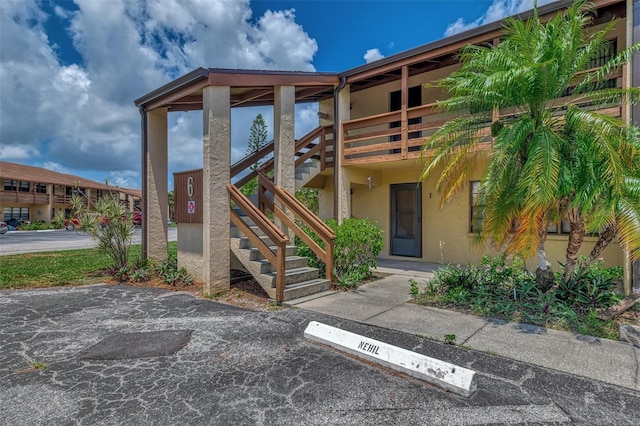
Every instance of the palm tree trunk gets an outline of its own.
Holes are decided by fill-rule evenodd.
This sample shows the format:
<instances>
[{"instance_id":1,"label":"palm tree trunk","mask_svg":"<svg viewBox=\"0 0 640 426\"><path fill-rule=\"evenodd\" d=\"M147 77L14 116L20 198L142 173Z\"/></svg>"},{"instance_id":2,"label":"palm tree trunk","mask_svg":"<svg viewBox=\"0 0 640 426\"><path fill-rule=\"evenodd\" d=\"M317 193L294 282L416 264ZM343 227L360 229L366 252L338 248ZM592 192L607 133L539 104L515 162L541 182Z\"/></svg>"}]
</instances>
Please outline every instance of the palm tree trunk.
<instances>
[{"instance_id":1,"label":"palm tree trunk","mask_svg":"<svg viewBox=\"0 0 640 426\"><path fill-rule=\"evenodd\" d=\"M566 283L568 281L575 271L578 256L578 252L584 240L586 230L584 218L577 208L570 208L567 212L567 217L570 223L569 239L566 252L566 258L563 279Z\"/></svg>"},{"instance_id":2,"label":"palm tree trunk","mask_svg":"<svg viewBox=\"0 0 640 426\"><path fill-rule=\"evenodd\" d=\"M538 265L536 271L536 282L537 286L540 290L545 291L553 287L555 283L555 278L551 267L551 263L548 261L544 247L547 234L546 227L542 232L541 237L538 243L537 251L538 257Z\"/></svg>"},{"instance_id":3,"label":"palm tree trunk","mask_svg":"<svg viewBox=\"0 0 640 426\"><path fill-rule=\"evenodd\" d=\"M600 255L608 246L615 237L617 233L617 227L615 223L611 223L605 227L605 230L601 233L599 238L592 250L586 261L586 266L590 265L598 259Z\"/></svg>"}]
</instances>

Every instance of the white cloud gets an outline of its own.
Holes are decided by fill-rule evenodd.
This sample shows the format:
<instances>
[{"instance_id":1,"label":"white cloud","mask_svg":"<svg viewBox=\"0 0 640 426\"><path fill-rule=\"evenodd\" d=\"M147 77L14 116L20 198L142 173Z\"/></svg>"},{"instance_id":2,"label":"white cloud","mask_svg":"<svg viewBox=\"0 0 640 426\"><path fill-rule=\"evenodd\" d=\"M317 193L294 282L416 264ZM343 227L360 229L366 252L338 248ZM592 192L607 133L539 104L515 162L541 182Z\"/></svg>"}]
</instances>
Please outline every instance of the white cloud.
<instances>
[{"instance_id":1,"label":"white cloud","mask_svg":"<svg viewBox=\"0 0 640 426\"><path fill-rule=\"evenodd\" d=\"M34 166L47 169L53 171L61 173L73 174L71 173L73 172L58 163L51 161L46 161L42 163L38 163L34 164Z\"/></svg>"},{"instance_id":2,"label":"white cloud","mask_svg":"<svg viewBox=\"0 0 640 426\"><path fill-rule=\"evenodd\" d=\"M471 22L466 22L461 17L447 27L444 35L447 37L493 22L498 21L507 17L518 14L525 11L533 9L533 0L494 0L485 13L477 19ZM550 3L555 0L538 0L537 5L540 6Z\"/></svg>"},{"instance_id":3,"label":"white cloud","mask_svg":"<svg viewBox=\"0 0 640 426\"><path fill-rule=\"evenodd\" d=\"M113 186L123 188L133 188L137 186L138 172L130 170L122 170L124 171L111 172L106 180L110 186Z\"/></svg>"},{"instance_id":4,"label":"white cloud","mask_svg":"<svg viewBox=\"0 0 640 426\"><path fill-rule=\"evenodd\" d=\"M69 64L60 58L60 48L49 40L43 26L47 18L38 0L5 0L0 3L0 97L0 151L3 159L29 162L51 160L50 166L77 171L102 171L104 176L130 186L140 186L140 117L133 100L197 67L299 70L315 71L312 61L318 48L317 43L296 23L294 10L269 11L254 19L248 0L165 0L161 2L149 0L76 0L77 10L71 11L61 2L53 8L53 14L69 24L66 29L83 63ZM199 112L170 114L170 171L201 167L202 158L202 118ZM232 146L233 157L244 155L246 147L242 123L234 119ZM252 116L246 125L248 131Z\"/></svg>"},{"instance_id":5,"label":"white cloud","mask_svg":"<svg viewBox=\"0 0 640 426\"><path fill-rule=\"evenodd\" d=\"M378 60L384 58L384 55L380 52L378 48L373 48L375 49L368 49L364 55L364 58L366 63L370 63Z\"/></svg>"}]
</instances>

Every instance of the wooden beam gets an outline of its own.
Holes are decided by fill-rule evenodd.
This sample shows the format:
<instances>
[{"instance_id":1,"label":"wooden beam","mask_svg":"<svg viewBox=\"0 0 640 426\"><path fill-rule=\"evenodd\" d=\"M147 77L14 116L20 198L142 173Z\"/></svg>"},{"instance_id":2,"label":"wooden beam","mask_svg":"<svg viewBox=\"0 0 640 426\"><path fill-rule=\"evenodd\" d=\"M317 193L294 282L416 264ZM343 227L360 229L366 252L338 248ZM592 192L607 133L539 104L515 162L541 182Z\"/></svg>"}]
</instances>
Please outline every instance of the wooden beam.
<instances>
[{"instance_id":1,"label":"wooden beam","mask_svg":"<svg viewBox=\"0 0 640 426\"><path fill-rule=\"evenodd\" d=\"M214 70L210 70L209 77L209 84L217 86L244 87L250 87L287 86L335 86L339 85L339 79L337 75L305 74L288 73L232 72L222 72Z\"/></svg>"},{"instance_id":2,"label":"wooden beam","mask_svg":"<svg viewBox=\"0 0 640 426\"><path fill-rule=\"evenodd\" d=\"M209 85L208 80L203 80L191 85L177 91L160 98L149 104L145 107L145 111L149 111L161 107L166 107L173 102L192 94L200 90Z\"/></svg>"},{"instance_id":3,"label":"wooden beam","mask_svg":"<svg viewBox=\"0 0 640 426\"><path fill-rule=\"evenodd\" d=\"M270 88L266 88L254 89L249 91L236 97L232 96L232 107L247 103L263 97L270 94L273 94L273 87L268 87Z\"/></svg>"}]
</instances>

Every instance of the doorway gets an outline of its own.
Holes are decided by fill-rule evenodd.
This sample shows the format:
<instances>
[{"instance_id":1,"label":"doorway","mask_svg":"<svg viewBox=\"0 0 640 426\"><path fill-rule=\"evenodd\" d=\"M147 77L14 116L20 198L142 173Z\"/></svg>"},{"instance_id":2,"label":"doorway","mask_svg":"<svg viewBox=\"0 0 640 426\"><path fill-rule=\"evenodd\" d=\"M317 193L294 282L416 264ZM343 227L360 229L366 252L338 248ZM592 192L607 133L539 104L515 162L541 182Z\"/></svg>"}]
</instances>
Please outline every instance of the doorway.
<instances>
[{"instance_id":1,"label":"doorway","mask_svg":"<svg viewBox=\"0 0 640 426\"><path fill-rule=\"evenodd\" d=\"M421 183L410 183L408 184L399 184L391 185L391 244L390 255L413 257L421 257L421 249L422 245L421 236Z\"/></svg>"}]
</instances>

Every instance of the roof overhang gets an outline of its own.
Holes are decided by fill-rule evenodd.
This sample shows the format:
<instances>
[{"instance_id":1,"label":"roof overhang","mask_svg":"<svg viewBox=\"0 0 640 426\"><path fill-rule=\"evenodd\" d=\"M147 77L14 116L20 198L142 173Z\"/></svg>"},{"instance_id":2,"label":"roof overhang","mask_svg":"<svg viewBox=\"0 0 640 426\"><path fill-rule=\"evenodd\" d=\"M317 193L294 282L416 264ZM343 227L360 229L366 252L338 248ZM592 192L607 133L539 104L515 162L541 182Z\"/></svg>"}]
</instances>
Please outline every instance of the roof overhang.
<instances>
[{"instance_id":1,"label":"roof overhang","mask_svg":"<svg viewBox=\"0 0 640 426\"><path fill-rule=\"evenodd\" d=\"M134 101L136 106L146 111L158 108L166 108L170 111L178 111L201 110L203 89L208 86L230 86L232 107L248 106L274 105L274 86L294 86L296 103L316 102L320 100L330 98L333 94L334 88L339 85L339 77L334 73L299 72L285 71L264 71L206 68L199 68L165 85Z\"/></svg>"},{"instance_id":2,"label":"roof overhang","mask_svg":"<svg viewBox=\"0 0 640 426\"><path fill-rule=\"evenodd\" d=\"M339 73L339 77L346 79L346 83L350 85L352 92L400 79L403 66L407 66L409 76L418 74L457 63L458 52L465 46L471 44L479 45L492 42L500 37L505 23L503 19L427 44ZM608 20L613 16L624 16L625 12L624 0L591 0L592 3L598 11L599 16L596 22ZM538 7L538 13L544 21L572 4L574 0L562 0ZM535 12L531 10L512 17L524 20L531 18Z\"/></svg>"}]
</instances>

